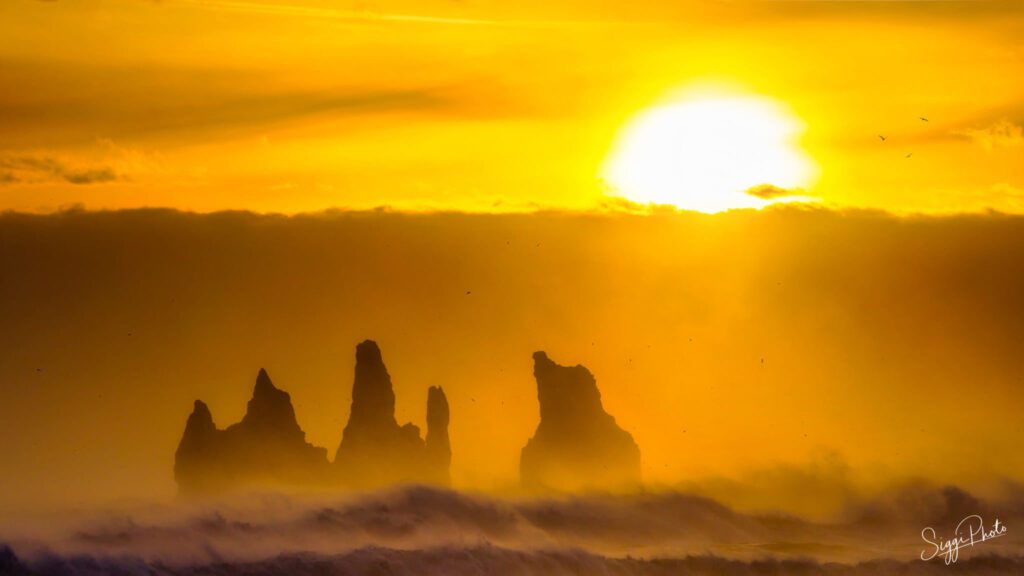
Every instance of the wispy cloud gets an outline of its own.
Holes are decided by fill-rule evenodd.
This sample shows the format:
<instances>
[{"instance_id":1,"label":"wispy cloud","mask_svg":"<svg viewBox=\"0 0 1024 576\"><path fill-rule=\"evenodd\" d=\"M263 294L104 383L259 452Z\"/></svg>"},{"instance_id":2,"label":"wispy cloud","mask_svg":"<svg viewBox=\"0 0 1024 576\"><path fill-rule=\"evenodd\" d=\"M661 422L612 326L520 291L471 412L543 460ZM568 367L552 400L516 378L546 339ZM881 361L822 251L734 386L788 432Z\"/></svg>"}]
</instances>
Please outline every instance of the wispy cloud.
<instances>
[{"instance_id":1,"label":"wispy cloud","mask_svg":"<svg viewBox=\"0 0 1024 576\"><path fill-rule=\"evenodd\" d=\"M267 126L316 116L337 117L395 113L458 113L480 109L475 103L480 91L494 88L472 81L409 85L398 79L378 79L357 85L282 86L274 82L279 78L262 72L225 69L205 70L188 67L74 66L6 60L0 63L0 85L25 87L0 94L0 118L4 118L6 130L0 135L0 146L20 150L91 144L99 137L122 141L158 137L193 141L223 134L237 136L241 131L264 131ZM119 99L108 98L112 90L118 92Z\"/></svg>"},{"instance_id":2,"label":"wispy cloud","mask_svg":"<svg viewBox=\"0 0 1024 576\"><path fill-rule=\"evenodd\" d=\"M420 24L436 24L462 26L547 26L585 24L599 24L604 22L541 20L467 18L421 14L387 12L368 9L345 9L317 7L284 3L271 3L225 0L164 0L178 4L194 6L209 10L227 11L259 14L327 19L348 23L378 23L382 22Z\"/></svg>"},{"instance_id":3,"label":"wispy cloud","mask_svg":"<svg viewBox=\"0 0 1024 576\"><path fill-rule=\"evenodd\" d=\"M956 130L954 135L968 138L979 144L987 150L992 150L999 147L1008 147L1021 145L1024 141L1024 128L1008 119L1003 118L985 127Z\"/></svg>"},{"instance_id":4,"label":"wispy cloud","mask_svg":"<svg viewBox=\"0 0 1024 576\"><path fill-rule=\"evenodd\" d=\"M760 199L769 200L786 197L801 196L805 194L803 190L799 189L788 189L771 184L760 184L747 189L745 193Z\"/></svg>"},{"instance_id":5,"label":"wispy cloud","mask_svg":"<svg viewBox=\"0 0 1024 576\"><path fill-rule=\"evenodd\" d=\"M78 185L82 185L111 182L119 179L118 174L112 168L104 166L98 167L71 167L62 161L52 157L26 156L15 156L11 157L0 157L0 184L27 183L55 181L61 181Z\"/></svg>"}]
</instances>

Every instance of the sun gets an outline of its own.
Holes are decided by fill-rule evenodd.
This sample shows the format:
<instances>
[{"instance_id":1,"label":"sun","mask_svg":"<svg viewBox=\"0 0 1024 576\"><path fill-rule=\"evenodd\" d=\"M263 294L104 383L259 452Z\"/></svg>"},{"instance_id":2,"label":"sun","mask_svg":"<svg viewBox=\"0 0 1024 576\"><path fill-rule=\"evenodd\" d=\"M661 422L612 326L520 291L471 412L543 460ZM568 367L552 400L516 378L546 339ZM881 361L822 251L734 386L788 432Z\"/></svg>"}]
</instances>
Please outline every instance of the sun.
<instances>
[{"instance_id":1,"label":"sun","mask_svg":"<svg viewBox=\"0 0 1024 576\"><path fill-rule=\"evenodd\" d=\"M727 94L700 94L681 98L645 111L627 125L618 137L602 171L603 178L612 188L614 193L640 203L669 204L685 209L711 213L738 208L759 208L800 193L795 190L807 187L816 175L816 165L799 146L798 139L804 128L804 124L781 103L762 96ZM754 188L768 193L747 193Z\"/></svg>"}]
</instances>

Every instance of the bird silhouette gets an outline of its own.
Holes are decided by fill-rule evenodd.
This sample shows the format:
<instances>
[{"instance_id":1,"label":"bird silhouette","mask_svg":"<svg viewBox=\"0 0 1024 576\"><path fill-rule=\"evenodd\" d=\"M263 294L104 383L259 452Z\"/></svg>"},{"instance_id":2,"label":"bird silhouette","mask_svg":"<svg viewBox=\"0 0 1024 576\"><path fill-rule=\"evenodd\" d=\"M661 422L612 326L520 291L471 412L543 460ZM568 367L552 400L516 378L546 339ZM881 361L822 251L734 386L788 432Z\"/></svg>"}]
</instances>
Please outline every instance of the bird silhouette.
<instances>
[{"instance_id":1,"label":"bird silhouette","mask_svg":"<svg viewBox=\"0 0 1024 576\"><path fill-rule=\"evenodd\" d=\"M906 155L906 159L907 157L908 159L912 157L913 153L911 152Z\"/></svg>"},{"instance_id":2,"label":"bird silhouette","mask_svg":"<svg viewBox=\"0 0 1024 576\"><path fill-rule=\"evenodd\" d=\"M925 122L929 122L929 119L924 117L919 117L920 120Z\"/></svg>"},{"instance_id":3,"label":"bird silhouette","mask_svg":"<svg viewBox=\"0 0 1024 576\"><path fill-rule=\"evenodd\" d=\"M883 142L887 140L887 138L885 136L881 135L878 136Z\"/></svg>"}]
</instances>

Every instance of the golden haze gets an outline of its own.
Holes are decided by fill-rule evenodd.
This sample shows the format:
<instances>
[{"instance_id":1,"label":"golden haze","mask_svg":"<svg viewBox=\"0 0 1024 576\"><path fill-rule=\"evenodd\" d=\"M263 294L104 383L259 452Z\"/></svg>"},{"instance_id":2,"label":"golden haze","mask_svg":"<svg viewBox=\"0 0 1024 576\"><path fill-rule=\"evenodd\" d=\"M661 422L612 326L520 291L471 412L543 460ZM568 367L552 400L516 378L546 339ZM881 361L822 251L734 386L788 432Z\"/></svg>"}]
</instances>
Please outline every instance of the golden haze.
<instances>
[{"instance_id":1,"label":"golden haze","mask_svg":"<svg viewBox=\"0 0 1024 576\"><path fill-rule=\"evenodd\" d=\"M1019 353L1024 278L1018 273L1024 227L1018 217L897 218L880 214L768 209L711 216L681 213L650 216L575 214L497 215L346 213L286 217L231 213L204 215L159 211L0 216L0 267L20 272L0 282L0 379L8 390L0 409L0 432L5 464L20 473L0 476L1 506L172 494L171 458L194 399L205 399L220 427L240 420L260 366L291 394L300 423L314 445L336 448L347 416L356 343L369 336L379 341L398 396L397 419L423 424L427 386L442 385L450 401L454 484L460 488L505 490L516 484L519 451L536 426L538 410L530 353L543 349L560 364L582 363L594 372L607 409L641 446L644 480L655 487L752 474L763 491L788 468L817 470L822 482L882 484L910 476L967 486L1021 477ZM828 504L789 493L788 499L807 506Z\"/></svg>"}]
</instances>

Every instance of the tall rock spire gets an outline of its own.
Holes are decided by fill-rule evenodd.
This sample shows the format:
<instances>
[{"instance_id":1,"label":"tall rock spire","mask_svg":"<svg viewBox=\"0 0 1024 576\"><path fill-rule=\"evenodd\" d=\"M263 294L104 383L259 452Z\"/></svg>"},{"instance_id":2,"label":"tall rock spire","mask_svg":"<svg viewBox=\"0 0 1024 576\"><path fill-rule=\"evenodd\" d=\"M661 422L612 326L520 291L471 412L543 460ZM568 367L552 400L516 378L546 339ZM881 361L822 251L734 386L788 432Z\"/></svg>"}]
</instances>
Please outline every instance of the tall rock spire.
<instances>
[{"instance_id":1,"label":"tall rock spire","mask_svg":"<svg viewBox=\"0 0 1024 576\"><path fill-rule=\"evenodd\" d=\"M395 396L390 376L384 364L380 350L375 342L368 340L358 344L350 414L334 462L340 474L348 483L359 486L384 485L397 482L428 482L447 481L447 464L434 466L431 462L441 462L441 452L436 460L431 459L418 427L410 423L399 426L395 418ZM447 420L447 404L445 400L443 416ZM442 414L438 406L438 418Z\"/></svg>"},{"instance_id":2,"label":"tall rock spire","mask_svg":"<svg viewBox=\"0 0 1024 576\"><path fill-rule=\"evenodd\" d=\"M298 424L289 393L275 387L265 369L261 368L257 377L252 396L247 405L247 410L240 424L256 433L264 433L274 435L280 439L304 440L304 434Z\"/></svg>"},{"instance_id":3,"label":"tall rock spire","mask_svg":"<svg viewBox=\"0 0 1024 576\"><path fill-rule=\"evenodd\" d=\"M433 386L428 389L427 410L427 432L425 442L428 475L431 480L437 483L446 484L450 482L450 476L451 450L448 429L450 416L448 402L443 389L439 386Z\"/></svg>"},{"instance_id":4,"label":"tall rock spire","mask_svg":"<svg viewBox=\"0 0 1024 576\"><path fill-rule=\"evenodd\" d=\"M183 436L183 443L199 443L217 431L217 429L208 406L200 400L196 400L193 407L193 411L188 418Z\"/></svg>"},{"instance_id":5,"label":"tall rock spire","mask_svg":"<svg viewBox=\"0 0 1024 576\"><path fill-rule=\"evenodd\" d=\"M205 463L213 456L218 432L210 411L207 405L200 400L195 400L192 412L187 419L185 429L175 454L174 474L176 482L185 489L203 474Z\"/></svg>"},{"instance_id":6,"label":"tall rock spire","mask_svg":"<svg viewBox=\"0 0 1024 576\"><path fill-rule=\"evenodd\" d=\"M388 441L398 428L394 414L395 406L395 397L390 376L384 364L380 350L376 343L367 339L358 345L356 351L356 362L349 419L344 430L342 442L338 449L337 458L345 458L345 451L359 451L361 447Z\"/></svg>"}]
</instances>

